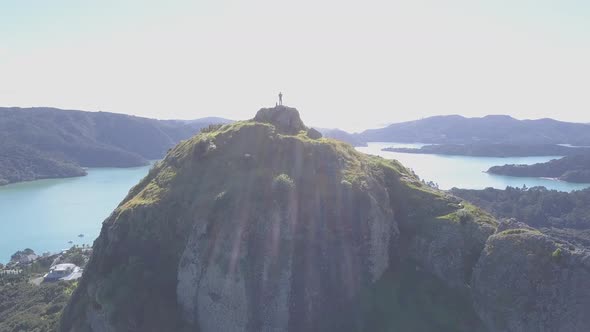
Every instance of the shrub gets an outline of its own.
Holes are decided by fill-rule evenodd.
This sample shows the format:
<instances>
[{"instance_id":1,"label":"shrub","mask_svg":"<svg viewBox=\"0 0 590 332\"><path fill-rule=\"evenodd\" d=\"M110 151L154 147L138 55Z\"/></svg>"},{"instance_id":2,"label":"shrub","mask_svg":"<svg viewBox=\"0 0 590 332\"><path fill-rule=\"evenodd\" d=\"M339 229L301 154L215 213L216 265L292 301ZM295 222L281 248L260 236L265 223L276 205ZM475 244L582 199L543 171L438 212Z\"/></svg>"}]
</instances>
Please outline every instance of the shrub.
<instances>
[{"instance_id":1,"label":"shrub","mask_svg":"<svg viewBox=\"0 0 590 332\"><path fill-rule=\"evenodd\" d=\"M272 186L273 192L277 195L285 195L291 191L295 188L295 184L293 180L286 174L280 174L273 179Z\"/></svg>"},{"instance_id":2,"label":"shrub","mask_svg":"<svg viewBox=\"0 0 590 332\"><path fill-rule=\"evenodd\" d=\"M275 177L273 181L273 185L276 189L277 186L281 187L285 187L290 188L288 189L294 188L294 182L288 175L283 173Z\"/></svg>"},{"instance_id":3,"label":"shrub","mask_svg":"<svg viewBox=\"0 0 590 332\"><path fill-rule=\"evenodd\" d=\"M224 125L222 124L212 124L208 126L201 129L201 133L205 133L214 132L221 128Z\"/></svg>"},{"instance_id":4,"label":"shrub","mask_svg":"<svg viewBox=\"0 0 590 332\"><path fill-rule=\"evenodd\" d=\"M509 229L501 232L500 234L504 235L508 235L521 234L528 232L528 230L526 229L519 228L517 229Z\"/></svg>"},{"instance_id":5,"label":"shrub","mask_svg":"<svg viewBox=\"0 0 590 332\"><path fill-rule=\"evenodd\" d=\"M467 211L463 209L458 211L457 212L458 221L462 223L463 223L474 220L473 219L473 215Z\"/></svg>"}]
</instances>

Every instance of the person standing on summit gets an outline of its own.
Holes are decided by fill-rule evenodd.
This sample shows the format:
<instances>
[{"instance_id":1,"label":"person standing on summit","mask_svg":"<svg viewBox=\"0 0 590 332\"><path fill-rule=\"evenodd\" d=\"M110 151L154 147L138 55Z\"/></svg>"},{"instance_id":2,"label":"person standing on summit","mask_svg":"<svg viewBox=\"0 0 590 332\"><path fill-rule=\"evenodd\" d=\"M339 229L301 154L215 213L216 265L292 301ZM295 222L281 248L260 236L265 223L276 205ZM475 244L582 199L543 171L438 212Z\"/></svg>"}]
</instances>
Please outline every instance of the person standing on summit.
<instances>
[{"instance_id":1,"label":"person standing on summit","mask_svg":"<svg viewBox=\"0 0 590 332\"><path fill-rule=\"evenodd\" d=\"M278 96L279 96L279 105L282 106L283 104L283 103L282 99L283 95L281 91Z\"/></svg>"}]
</instances>

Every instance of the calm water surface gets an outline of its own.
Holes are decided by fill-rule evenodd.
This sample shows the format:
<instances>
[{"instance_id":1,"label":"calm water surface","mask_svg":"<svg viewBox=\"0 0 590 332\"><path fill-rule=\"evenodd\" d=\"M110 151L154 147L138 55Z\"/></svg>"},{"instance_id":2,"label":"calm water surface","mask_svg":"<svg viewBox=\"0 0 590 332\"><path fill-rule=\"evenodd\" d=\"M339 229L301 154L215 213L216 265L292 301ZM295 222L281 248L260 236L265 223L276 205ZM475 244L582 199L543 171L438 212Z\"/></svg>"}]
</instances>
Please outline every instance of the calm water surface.
<instances>
[{"instance_id":1,"label":"calm water surface","mask_svg":"<svg viewBox=\"0 0 590 332\"><path fill-rule=\"evenodd\" d=\"M526 178L495 175L484 173L492 166L508 164L531 164L543 162L558 158L560 156L550 157L510 157L506 158L433 155L412 154L381 151L382 148L394 146L398 147L419 148L425 144L412 144L385 142L372 142L366 147L356 148L362 152L381 156L388 159L396 159L406 166L414 170L416 174L426 181L435 181L444 191L453 187L472 189L482 189L489 187L504 189L508 186L519 187L526 185L527 187L540 186L562 191L569 191L587 188L590 184L578 184L542 178Z\"/></svg>"},{"instance_id":2,"label":"calm water surface","mask_svg":"<svg viewBox=\"0 0 590 332\"><path fill-rule=\"evenodd\" d=\"M124 198L133 185L137 184L148 172L151 166L120 169L112 168L89 169L87 176L75 178L43 180L16 184L0 187L0 263L6 263L14 252L29 247L39 254L48 251L54 252L71 246L67 241L72 241L76 244L91 244L99 234L102 222ZM84 238L79 238L78 234L84 234Z\"/></svg>"}]
</instances>

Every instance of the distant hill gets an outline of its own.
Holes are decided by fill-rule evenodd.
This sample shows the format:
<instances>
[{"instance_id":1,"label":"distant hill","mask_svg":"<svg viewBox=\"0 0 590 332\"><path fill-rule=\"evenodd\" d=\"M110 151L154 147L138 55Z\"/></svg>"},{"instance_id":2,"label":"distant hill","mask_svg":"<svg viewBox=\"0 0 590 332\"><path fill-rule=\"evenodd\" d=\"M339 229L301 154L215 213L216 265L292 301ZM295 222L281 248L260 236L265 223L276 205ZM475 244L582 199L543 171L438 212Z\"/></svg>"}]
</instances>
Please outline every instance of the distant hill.
<instances>
[{"instance_id":1,"label":"distant hill","mask_svg":"<svg viewBox=\"0 0 590 332\"><path fill-rule=\"evenodd\" d=\"M493 144L478 143L474 144L449 144L427 145L420 148L400 148L392 147L384 148L383 151L419 154L461 155L462 156L489 157L516 157L539 156L561 156L574 155L582 153L586 153L590 154L590 148L580 148L570 147L554 144L509 144L499 143Z\"/></svg>"},{"instance_id":2,"label":"distant hill","mask_svg":"<svg viewBox=\"0 0 590 332\"><path fill-rule=\"evenodd\" d=\"M590 125L586 124L563 122L551 119L527 120L518 120L506 115L491 115L480 118L467 118L457 115L437 116L414 121L393 124L381 129L371 129L352 136L363 142L416 142L440 144L462 144L483 142L488 143L533 144L569 144L581 146L590 145Z\"/></svg>"},{"instance_id":3,"label":"distant hill","mask_svg":"<svg viewBox=\"0 0 590 332\"><path fill-rule=\"evenodd\" d=\"M541 177L556 178L567 182L590 183L590 154L584 154L582 155L567 156L563 158L552 160L548 162L529 165L514 165L494 166L487 171L494 174L523 177Z\"/></svg>"},{"instance_id":4,"label":"distant hill","mask_svg":"<svg viewBox=\"0 0 590 332\"><path fill-rule=\"evenodd\" d=\"M338 129L315 128L321 132L323 136L331 138L345 142L350 144L354 146L366 146L367 144L359 138L357 134L351 134L345 131Z\"/></svg>"},{"instance_id":5,"label":"distant hill","mask_svg":"<svg viewBox=\"0 0 590 332\"><path fill-rule=\"evenodd\" d=\"M189 124L202 124L207 126L210 124L228 124L233 122L235 121L219 117L206 117L197 119L189 120L171 120L174 121L178 121L183 122Z\"/></svg>"},{"instance_id":6,"label":"distant hill","mask_svg":"<svg viewBox=\"0 0 590 332\"><path fill-rule=\"evenodd\" d=\"M203 128L214 123L226 123L231 120L216 118L197 119L192 121L174 120L158 120L105 112L90 112L44 108L0 108L0 184L46 178L52 178L85 175L84 167L129 167L143 165L149 160L162 158L168 150L180 141L188 138L199 132Z\"/></svg>"}]
</instances>

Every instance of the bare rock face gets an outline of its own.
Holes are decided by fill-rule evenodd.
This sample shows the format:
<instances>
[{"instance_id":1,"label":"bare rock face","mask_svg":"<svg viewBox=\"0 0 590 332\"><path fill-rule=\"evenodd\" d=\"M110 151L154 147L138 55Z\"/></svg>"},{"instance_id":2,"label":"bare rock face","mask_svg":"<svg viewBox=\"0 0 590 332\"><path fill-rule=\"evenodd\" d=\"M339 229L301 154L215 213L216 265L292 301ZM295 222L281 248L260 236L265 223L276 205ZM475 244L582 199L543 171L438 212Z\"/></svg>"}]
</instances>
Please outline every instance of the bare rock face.
<instances>
[{"instance_id":1,"label":"bare rock face","mask_svg":"<svg viewBox=\"0 0 590 332\"><path fill-rule=\"evenodd\" d=\"M286 164L276 169L281 173L269 171L254 184L232 190L225 190L216 197L213 209L218 205L221 213L211 213L210 217L195 223L179 262L177 294L184 319L199 326L202 331L274 331L333 330L346 325L342 318L338 319L340 309L353 310L363 284L367 285L380 278L389 265L391 246L397 241L398 231L384 183L371 177L365 179L364 188L356 188L343 180L340 170L348 162L328 145L313 146L293 137L276 144L267 145L263 154L257 153L255 145L248 151L252 158L265 164L275 158ZM297 164L290 164L288 156L298 156ZM269 135L269 131L261 131L260 140ZM236 173L233 181L241 177ZM320 155L326 159L315 160Z\"/></svg>"},{"instance_id":2,"label":"bare rock face","mask_svg":"<svg viewBox=\"0 0 590 332\"><path fill-rule=\"evenodd\" d=\"M280 105L273 108L264 108L258 111L254 119L254 121L271 124L275 126L278 132L285 134L294 135L298 134L301 130L307 130L307 128L301 120L299 113L296 109Z\"/></svg>"},{"instance_id":3,"label":"bare rock face","mask_svg":"<svg viewBox=\"0 0 590 332\"><path fill-rule=\"evenodd\" d=\"M324 320L328 312L337 316L336 307L351 307L360 290L359 284L375 282L389 266L389 251L398 234L392 211L388 206L387 192L347 192L348 188L338 183L333 183L334 197L319 186L308 183L309 189L297 189L304 183L294 180L284 193L274 189L275 198L265 211L261 206L245 210L243 206L227 206L225 211L235 223L221 220L209 220L212 230L203 233L202 227L194 227L179 264L177 294L185 319L200 326L202 331L294 331L333 329L342 324L341 320ZM360 212L357 219L341 215L322 215L316 212L318 201L299 194L298 190L316 192L316 200L339 210L347 205L356 206L367 212ZM330 214L338 211L325 211ZM289 181L285 175L282 180Z\"/></svg>"},{"instance_id":4,"label":"bare rock face","mask_svg":"<svg viewBox=\"0 0 590 332\"><path fill-rule=\"evenodd\" d=\"M434 219L426 219L421 223L414 226L415 235L410 241L408 256L414 260L420 267L433 274L442 280L449 286L458 290L465 290L471 282L471 273L489 236L495 232L495 223L491 217L483 215L477 216L470 215L463 209L452 215Z\"/></svg>"},{"instance_id":5,"label":"bare rock face","mask_svg":"<svg viewBox=\"0 0 590 332\"><path fill-rule=\"evenodd\" d=\"M586 331L590 328L590 253L561 244L535 230L527 228L508 228L490 237L482 254L474 270L472 286L474 303L476 311L490 331L561 331L565 332Z\"/></svg>"}]
</instances>

